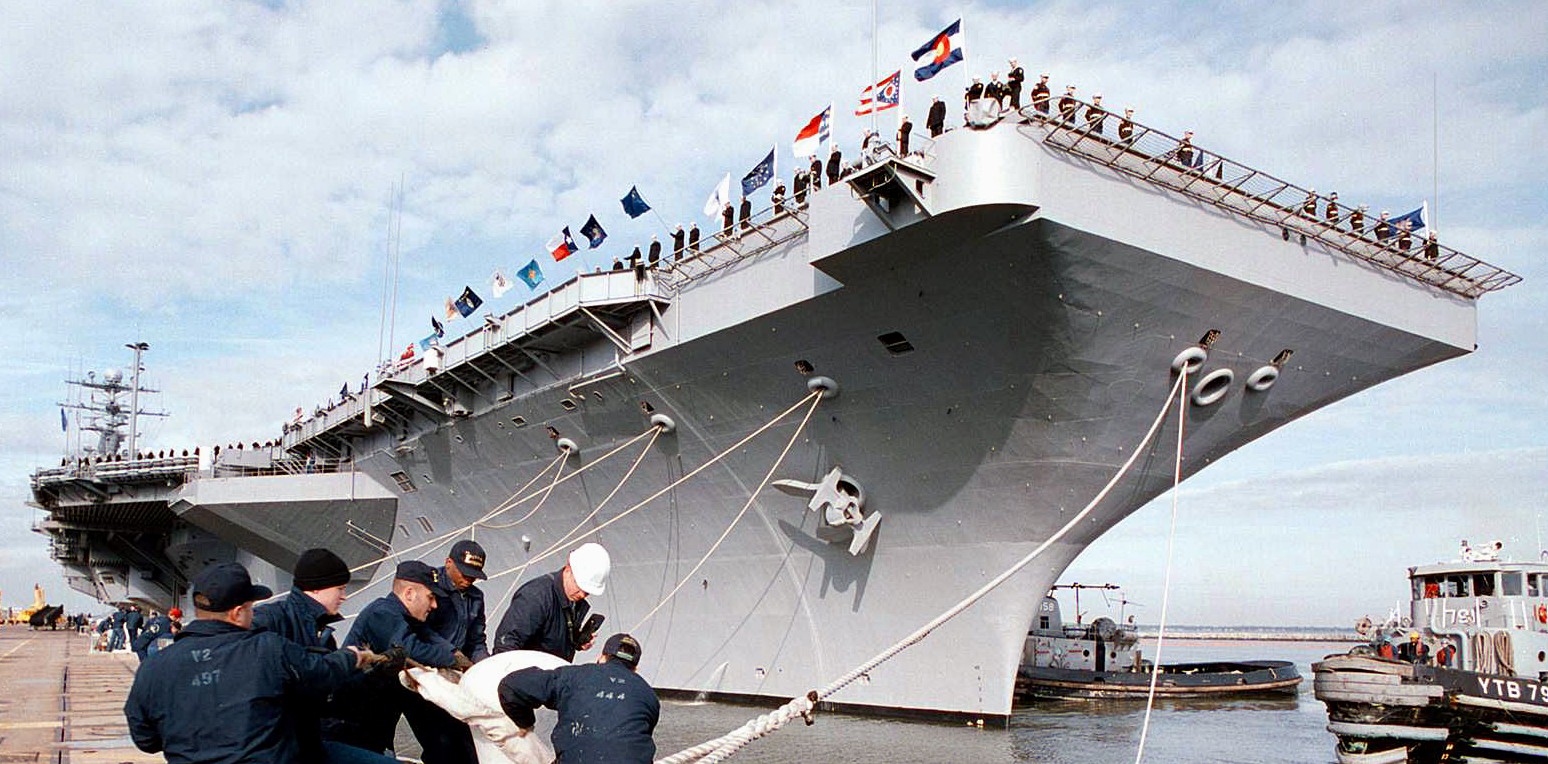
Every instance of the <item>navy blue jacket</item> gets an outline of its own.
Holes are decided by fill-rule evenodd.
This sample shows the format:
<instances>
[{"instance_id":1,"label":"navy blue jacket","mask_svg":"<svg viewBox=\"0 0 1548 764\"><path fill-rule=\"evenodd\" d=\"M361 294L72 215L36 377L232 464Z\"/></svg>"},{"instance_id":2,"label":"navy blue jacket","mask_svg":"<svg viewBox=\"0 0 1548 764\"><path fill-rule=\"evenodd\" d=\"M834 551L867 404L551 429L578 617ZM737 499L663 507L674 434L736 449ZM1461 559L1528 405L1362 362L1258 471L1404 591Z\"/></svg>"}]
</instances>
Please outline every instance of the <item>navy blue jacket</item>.
<instances>
[{"instance_id":1,"label":"navy blue jacket","mask_svg":"<svg viewBox=\"0 0 1548 764\"><path fill-rule=\"evenodd\" d=\"M584 600L572 602L564 595L561 570L528 581L517 590L499 625L494 649L496 653L519 649L540 650L569 661L573 660L578 645L573 640L574 631L580 627L589 610L589 604Z\"/></svg>"},{"instance_id":2,"label":"navy blue jacket","mask_svg":"<svg viewBox=\"0 0 1548 764\"><path fill-rule=\"evenodd\" d=\"M377 752L392 748L395 729L409 695L394 676L384 672L361 677L336 693L327 710L322 725L322 737ZM367 605L357 616L344 644L384 653L394 646L402 646L408 657L422 664L438 667L452 667L455 662L453 645L422 622L413 620L395 594L389 593Z\"/></svg>"},{"instance_id":3,"label":"navy blue jacket","mask_svg":"<svg viewBox=\"0 0 1548 764\"><path fill-rule=\"evenodd\" d=\"M570 764L653 762L656 750L652 735L659 718L660 704L651 686L621 661L611 660L607 662L562 667L552 670L529 668L509 674L500 683L498 693L502 708L518 726L530 729L534 723L533 709L540 705L555 709L559 718L551 738L559 763Z\"/></svg>"},{"instance_id":4,"label":"navy blue jacket","mask_svg":"<svg viewBox=\"0 0 1548 764\"><path fill-rule=\"evenodd\" d=\"M422 622L414 621L395 594L389 593L367 605L358 615L343 645L367 648L382 654L394 646L403 646L409 658L432 667L452 667L455 662L453 645Z\"/></svg>"},{"instance_id":5,"label":"navy blue jacket","mask_svg":"<svg viewBox=\"0 0 1548 764\"><path fill-rule=\"evenodd\" d=\"M303 647L337 649L334 631L330 624L343 620L342 616L328 613L322 605L294 586L285 598L256 607L254 611L253 629L273 632Z\"/></svg>"},{"instance_id":6,"label":"navy blue jacket","mask_svg":"<svg viewBox=\"0 0 1548 764\"><path fill-rule=\"evenodd\" d=\"M332 651L338 649L331 624L343 620L342 616L331 614L319 603L294 586L285 598L255 607L253 629L277 634L289 641L314 652ZM326 712L326 696L320 695L297 701L296 708L298 715L297 734L305 758L323 759L321 720Z\"/></svg>"},{"instance_id":7,"label":"navy blue jacket","mask_svg":"<svg viewBox=\"0 0 1548 764\"><path fill-rule=\"evenodd\" d=\"M427 617L427 624L471 660L476 662L489 656L486 640L485 598L483 593L475 584L458 591L452 583L450 575L443 570L440 580L441 584L435 591L437 598L437 608Z\"/></svg>"},{"instance_id":8,"label":"navy blue jacket","mask_svg":"<svg viewBox=\"0 0 1548 764\"><path fill-rule=\"evenodd\" d=\"M149 620L134 640L131 646L134 652L139 656L142 661L147 657L150 646L160 637L165 634L170 634L171 628L171 619L164 613Z\"/></svg>"},{"instance_id":9,"label":"navy blue jacket","mask_svg":"<svg viewBox=\"0 0 1548 764\"><path fill-rule=\"evenodd\" d=\"M163 752L169 764L260 762L304 762L297 739L293 699L307 693L327 692L345 681L354 672L355 656L348 652L315 654L274 634L249 630L219 620L196 620L178 634L173 645L151 656L137 673L124 708L131 737L142 752Z\"/></svg>"}]
</instances>

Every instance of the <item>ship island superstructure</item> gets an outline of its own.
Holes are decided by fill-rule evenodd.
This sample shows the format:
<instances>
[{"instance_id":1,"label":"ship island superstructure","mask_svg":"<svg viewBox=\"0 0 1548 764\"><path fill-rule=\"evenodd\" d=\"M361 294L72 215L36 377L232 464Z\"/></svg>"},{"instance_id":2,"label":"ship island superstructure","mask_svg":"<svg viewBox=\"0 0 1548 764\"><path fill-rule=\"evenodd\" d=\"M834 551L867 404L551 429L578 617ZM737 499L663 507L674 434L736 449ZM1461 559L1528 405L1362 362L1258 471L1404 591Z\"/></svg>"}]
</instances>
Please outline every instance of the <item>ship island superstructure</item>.
<instances>
[{"instance_id":1,"label":"ship island superstructure","mask_svg":"<svg viewBox=\"0 0 1548 764\"><path fill-rule=\"evenodd\" d=\"M110 559L138 581L129 596L167 602L205 560L238 558L280 587L302 549L327 545L360 569L356 581L376 595L399 555L439 562L455 539L473 535L489 551L490 569L517 568L552 548L600 540L615 561L607 591L592 606L648 646L642 672L656 688L730 699L795 697L871 657L1030 552L1090 501L1141 441L1184 366L1189 374L1184 476L1303 415L1383 381L1474 350L1476 299L1519 278L1445 246L1403 251L1302 211L1306 190L1215 154L1179 155L1179 139L1142 126L1129 142L1048 120L975 112L975 125L950 131L904 158L879 148L837 182L659 265L582 274L435 351L383 371L367 390L290 428L278 448L221 452L165 486L155 517L95 492L103 478L70 466L34 475L34 502L48 510L57 559L86 580L99 580L100 522L133 526L160 560ZM842 692L839 704L889 713L934 713L1003 721L1037 598L1092 540L1171 485L1175 415L1089 518L998 592ZM515 573L485 583L492 628L517 582ZM563 557L546 557L520 573L522 580L560 567Z\"/></svg>"}]
</instances>

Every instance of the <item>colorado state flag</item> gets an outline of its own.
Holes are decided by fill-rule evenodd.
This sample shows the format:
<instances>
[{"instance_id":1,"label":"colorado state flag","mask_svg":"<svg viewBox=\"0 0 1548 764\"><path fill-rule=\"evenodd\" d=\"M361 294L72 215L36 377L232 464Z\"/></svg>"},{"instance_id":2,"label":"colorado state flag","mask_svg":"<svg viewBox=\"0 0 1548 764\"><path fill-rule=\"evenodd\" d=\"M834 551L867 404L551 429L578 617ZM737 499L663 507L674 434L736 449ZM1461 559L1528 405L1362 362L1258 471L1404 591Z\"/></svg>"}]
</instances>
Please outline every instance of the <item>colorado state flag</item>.
<instances>
[{"instance_id":1,"label":"colorado state flag","mask_svg":"<svg viewBox=\"0 0 1548 764\"><path fill-rule=\"evenodd\" d=\"M924 81L934 76L946 67L963 60L963 52L959 40L962 34L960 18L937 35L929 42L912 53L913 60L917 62L928 55L928 61L914 72L917 81Z\"/></svg>"}]
</instances>

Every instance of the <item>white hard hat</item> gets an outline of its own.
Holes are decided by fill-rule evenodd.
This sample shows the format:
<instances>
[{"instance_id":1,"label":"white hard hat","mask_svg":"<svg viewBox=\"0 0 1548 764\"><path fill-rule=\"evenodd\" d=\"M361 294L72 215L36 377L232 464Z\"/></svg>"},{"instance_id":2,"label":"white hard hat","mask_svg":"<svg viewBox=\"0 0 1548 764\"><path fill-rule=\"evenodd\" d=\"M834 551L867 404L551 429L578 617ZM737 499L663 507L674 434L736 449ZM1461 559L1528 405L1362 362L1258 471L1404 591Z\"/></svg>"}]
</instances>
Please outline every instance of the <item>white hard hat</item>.
<instances>
[{"instance_id":1,"label":"white hard hat","mask_svg":"<svg viewBox=\"0 0 1548 764\"><path fill-rule=\"evenodd\" d=\"M569 554L568 563L577 586L588 595L600 595L604 590L611 566L610 555L600 544L592 542L581 545Z\"/></svg>"}]
</instances>

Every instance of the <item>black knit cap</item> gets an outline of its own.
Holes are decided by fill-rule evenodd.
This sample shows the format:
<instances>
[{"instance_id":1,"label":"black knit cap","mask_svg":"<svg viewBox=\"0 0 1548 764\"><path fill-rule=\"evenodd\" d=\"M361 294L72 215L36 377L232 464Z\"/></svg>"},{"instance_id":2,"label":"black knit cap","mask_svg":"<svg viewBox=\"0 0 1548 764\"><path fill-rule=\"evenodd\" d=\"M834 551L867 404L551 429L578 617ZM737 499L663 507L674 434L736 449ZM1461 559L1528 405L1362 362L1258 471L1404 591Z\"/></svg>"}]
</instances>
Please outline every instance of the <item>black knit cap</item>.
<instances>
[{"instance_id":1,"label":"black knit cap","mask_svg":"<svg viewBox=\"0 0 1548 764\"><path fill-rule=\"evenodd\" d=\"M296 587L303 591L317 591L347 584L352 577L347 565L340 557L328 549L320 548L312 548L302 553L294 569L293 581Z\"/></svg>"}]
</instances>

